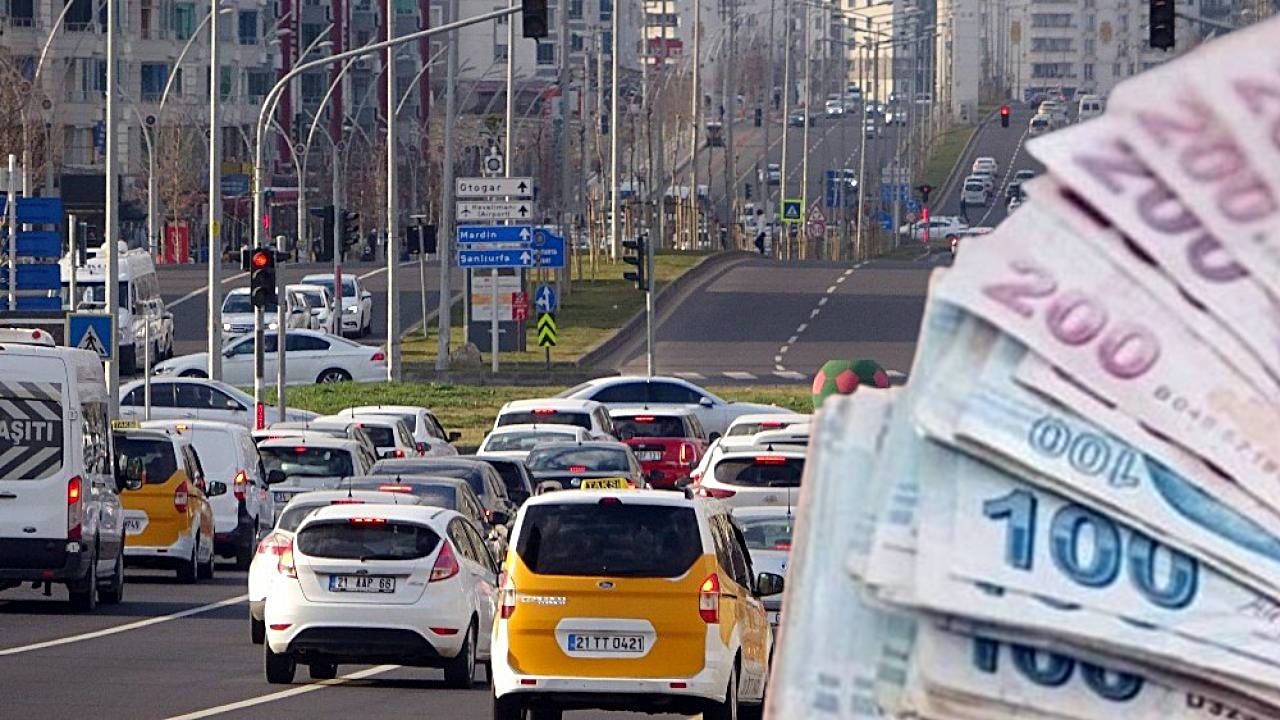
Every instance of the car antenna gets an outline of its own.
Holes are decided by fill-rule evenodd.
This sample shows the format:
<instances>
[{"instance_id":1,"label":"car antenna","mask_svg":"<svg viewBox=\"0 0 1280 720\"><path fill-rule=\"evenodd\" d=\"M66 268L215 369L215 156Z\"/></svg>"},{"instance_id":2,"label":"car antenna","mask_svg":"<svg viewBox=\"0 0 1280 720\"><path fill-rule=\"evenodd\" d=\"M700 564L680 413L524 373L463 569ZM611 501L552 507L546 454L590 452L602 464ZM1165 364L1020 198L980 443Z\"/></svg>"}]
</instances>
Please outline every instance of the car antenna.
<instances>
[{"instance_id":1,"label":"car antenna","mask_svg":"<svg viewBox=\"0 0 1280 720\"><path fill-rule=\"evenodd\" d=\"M348 499L353 499L352 484L352 476L344 476L347 481Z\"/></svg>"}]
</instances>

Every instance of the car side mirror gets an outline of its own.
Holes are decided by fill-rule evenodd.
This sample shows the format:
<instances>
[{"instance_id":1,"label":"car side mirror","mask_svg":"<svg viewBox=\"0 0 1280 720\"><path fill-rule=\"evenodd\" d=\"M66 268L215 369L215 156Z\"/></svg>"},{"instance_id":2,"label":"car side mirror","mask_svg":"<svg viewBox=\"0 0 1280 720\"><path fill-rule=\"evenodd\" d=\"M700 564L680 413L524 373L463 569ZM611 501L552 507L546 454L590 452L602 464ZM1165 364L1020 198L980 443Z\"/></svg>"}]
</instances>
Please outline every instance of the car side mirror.
<instances>
[{"instance_id":1,"label":"car side mirror","mask_svg":"<svg viewBox=\"0 0 1280 720\"><path fill-rule=\"evenodd\" d=\"M226 483L219 481L212 481L207 484L205 491L205 496L211 498L226 494L228 489Z\"/></svg>"},{"instance_id":2,"label":"car side mirror","mask_svg":"<svg viewBox=\"0 0 1280 720\"><path fill-rule=\"evenodd\" d=\"M773 573L762 572L757 575L755 593L757 597L766 597L782 593L784 589L784 577Z\"/></svg>"},{"instance_id":3,"label":"car side mirror","mask_svg":"<svg viewBox=\"0 0 1280 720\"><path fill-rule=\"evenodd\" d=\"M125 463L124 467L118 467L116 474L116 484L118 492L122 492L128 490L136 490L142 487L145 483L145 470L141 459L134 459Z\"/></svg>"},{"instance_id":4,"label":"car side mirror","mask_svg":"<svg viewBox=\"0 0 1280 720\"><path fill-rule=\"evenodd\" d=\"M447 433L447 438L450 443L456 442L462 438L462 433L459 431L451 431Z\"/></svg>"},{"instance_id":5,"label":"car side mirror","mask_svg":"<svg viewBox=\"0 0 1280 720\"><path fill-rule=\"evenodd\" d=\"M268 472L266 478L266 484L271 485L278 484L285 481L286 477L284 473L281 469L273 469Z\"/></svg>"},{"instance_id":6,"label":"car side mirror","mask_svg":"<svg viewBox=\"0 0 1280 720\"><path fill-rule=\"evenodd\" d=\"M714 402L709 398L704 396L699 399L698 403L701 407L709 408L714 406Z\"/></svg>"}]
</instances>

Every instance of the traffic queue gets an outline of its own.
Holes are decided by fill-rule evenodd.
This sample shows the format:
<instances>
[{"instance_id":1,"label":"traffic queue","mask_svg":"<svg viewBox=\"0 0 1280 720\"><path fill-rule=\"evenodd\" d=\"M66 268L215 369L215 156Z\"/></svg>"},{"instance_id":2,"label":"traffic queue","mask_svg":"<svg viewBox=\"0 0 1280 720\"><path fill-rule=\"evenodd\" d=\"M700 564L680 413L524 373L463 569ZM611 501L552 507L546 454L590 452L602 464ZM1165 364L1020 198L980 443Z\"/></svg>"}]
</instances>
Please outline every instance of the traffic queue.
<instances>
[{"instance_id":1,"label":"traffic queue","mask_svg":"<svg viewBox=\"0 0 1280 720\"><path fill-rule=\"evenodd\" d=\"M27 584L51 597L54 586L65 586L72 611L93 612L99 603L124 602L131 567L171 571L177 583L199 583L229 565L248 574L248 641L262 646L265 681L290 684L302 665L313 680L333 679L342 665L392 664L442 669L448 687L471 688L481 664L494 694L494 718L554 717L581 708L703 713L706 718L733 718L762 709L791 538L792 506L802 476L810 416L767 406L727 402L680 378L613 376L572 388L556 397L513 401L502 408L474 454L462 455L432 409L407 405L351 407L326 417L300 411L260 430L233 419L203 416L178 400L190 396L198 408L214 408L233 389L203 378L160 378L149 391L169 392L172 402L152 407L149 419L111 417L102 366L88 351L21 342L10 334L0 345L0 592Z\"/></svg>"}]
</instances>

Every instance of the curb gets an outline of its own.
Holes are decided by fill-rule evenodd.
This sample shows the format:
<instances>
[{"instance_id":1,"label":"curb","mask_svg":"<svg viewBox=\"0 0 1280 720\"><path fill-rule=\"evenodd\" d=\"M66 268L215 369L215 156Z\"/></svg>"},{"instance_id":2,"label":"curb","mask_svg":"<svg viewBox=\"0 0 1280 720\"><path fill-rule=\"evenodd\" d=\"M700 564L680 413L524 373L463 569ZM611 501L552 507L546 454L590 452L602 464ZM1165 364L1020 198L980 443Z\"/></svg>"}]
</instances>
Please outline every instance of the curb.
<instances>
[{"instance_id":1,"label":"curb","mask_svg":"<svg viewBox=\"0 0 1280 720\"><path fill-rule=\"evenodd\" d=\"M708 256L674 280L663 285L655 295L654 302L658 324L667 317L675 306L696 288L712 278L743 262L760 256L752 252L732 250L721 252ZM615 331L580 356L574 363L576 367L611 371L621 355L633 345L644 343L643 331L645 322L645 311L640 311Z\"/></svg>"},{"instance_id":2,"label":"curb","mask_svg":"<svg viewBox=\"0 0 1280 720\"><path fill-rule=\"evenodd\" d=\"M955 186L958 172L963 165L966 158L971 152L977 141L979 135L995 116L995 110L976 124L973 132L957 157L956 161L942 185L939 197L945 199Z\"/></svg>"}]
</instances>

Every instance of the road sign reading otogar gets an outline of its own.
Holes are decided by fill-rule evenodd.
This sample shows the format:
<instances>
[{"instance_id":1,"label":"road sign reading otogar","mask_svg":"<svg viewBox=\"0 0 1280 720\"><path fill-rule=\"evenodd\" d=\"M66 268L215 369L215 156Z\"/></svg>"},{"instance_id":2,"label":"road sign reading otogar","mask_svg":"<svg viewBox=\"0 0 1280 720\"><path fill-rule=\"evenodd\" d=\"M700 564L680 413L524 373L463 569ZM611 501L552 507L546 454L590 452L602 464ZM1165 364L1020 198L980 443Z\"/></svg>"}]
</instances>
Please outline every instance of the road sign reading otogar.
<instances>
[{"instance_id":1,"label":"road sign reading otogar","mask_svg":"<svg viewBox=\"0 0 1280 720\"><path fill-rule=\"evenodd\" d=\"M520 198L531 198L533 191L532 177L490 178L470 178L457 178L455 190L457 198L499 198L503 197Z\"/></svg>"}]
</instances>

